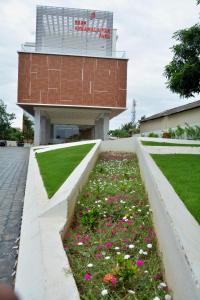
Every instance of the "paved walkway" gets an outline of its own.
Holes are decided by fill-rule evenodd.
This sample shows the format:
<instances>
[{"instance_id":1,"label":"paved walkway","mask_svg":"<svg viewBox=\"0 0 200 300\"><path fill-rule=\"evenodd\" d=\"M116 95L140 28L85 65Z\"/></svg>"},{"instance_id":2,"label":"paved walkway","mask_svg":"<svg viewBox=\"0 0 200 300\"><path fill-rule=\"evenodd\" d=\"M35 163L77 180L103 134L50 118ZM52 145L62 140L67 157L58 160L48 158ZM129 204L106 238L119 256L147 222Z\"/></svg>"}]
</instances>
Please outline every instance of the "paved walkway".
<instances>
[{"instance_id":1,"label":"paved walkway","mask_svg":"<svg viewBox=\"0 0 200 300\"><path fill-rule=\"evenodd\" d=\"M15 276L16 259L17 259L22 212L23 208L23 203L26 180L28 162L29 152L29 148L4 147L0 147L0 281L8 284L13 285L13 280Z\"/></svg>"}]
</instances>

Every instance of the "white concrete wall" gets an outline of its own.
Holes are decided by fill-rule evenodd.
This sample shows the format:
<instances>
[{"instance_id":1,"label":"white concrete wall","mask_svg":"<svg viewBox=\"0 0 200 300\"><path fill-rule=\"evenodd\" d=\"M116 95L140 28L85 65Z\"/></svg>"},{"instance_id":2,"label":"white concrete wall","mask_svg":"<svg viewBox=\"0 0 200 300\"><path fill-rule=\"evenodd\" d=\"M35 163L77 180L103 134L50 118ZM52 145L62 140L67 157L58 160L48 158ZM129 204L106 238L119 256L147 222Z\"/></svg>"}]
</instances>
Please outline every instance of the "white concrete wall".
<instances>
[{"instance_id":1,"label":"white concrete wall","mask_svg":"<svg viewBox=\"0 0 200 300\"><path fill-rule=\"evenodd\" d=\"M141 133L159 132L166 131L170 128L176 128L177 124L183 127L187 126L184 124L187 123L191 126L200 125L200 107L197 107L197 108L186 111L181 112L171 115L151 120L144 122L141 123L140 130Z\"/></svg>"},{"instance_id":2,"label":"white concrete wall","mask_svg":"<svg viewBox=\"0 0 200 300\"><path fill-rule=\"evenodd\" d=\"M101 152L111 151L126 152L135 152L135 141L137 141L133 138L123 138L121 139L111 140L103 141L101 144Z\"/></svg>"},{"instance_id":3,"label":"white concrete wall","mask_svg":"<svg viewBox=\"0 0 200 300\"><path fill-rule=\"evenodd\" d=\"M139 162L141 173L147 192L153 214L154 225L158 236L158 241L165 269L166 280L174 294L173 299L178 300L200 300L200 226L186 208L183 203L156 164L141 144L137 140L136 150Z\"/></svg>"},{"instance_id":4,"label":"white concrete wall","mask_svg":"<svg viewBox=\"0 0 200 300\"><path fill-rule=\"evenodd\" d=\"M69 263L62 244L61 236L61 232L66 223L66 219L73 214L73 205L74 197L77 197L90 171L93 167L98 156L100 141L89 141L89 143L95 142L96 144L72 173L51 200L48 199L40 174L34 151L31 149L25 194L19 253L15 288L21 300L61 300L66 299L75 300L79 300L79 294L73 276L70 271ZM73 143L43 147L38 151L43 152L79 144L85 144L86 142Z\"/></svg>"},{"instance_id":5,"label":"white concrete wall","mask_svg":"<svg viewBox=\"0 0 200 300\"><path fill-rule=\"evenodd\" d=\"M16 290L20 296L20 300L61 300L66 299L79 300L79 294L72 275L68 261L63 248L60 234L67 220L67 227L70 223L74 209L75 201L80 191L87 180L90 171L93 167L101 151L137 152L142 177L146 188L153 213L153 218L159 245L164 264L167 283L174 293L173 300L200 300L200 227L185 207L171 186L137 138L129 138L112 141L96 141L96 145L84 159L53 197L49 201L43 185L33 150L30 157L25 198L18 264L16 280ZM40 152L86 143L86 142L38 147Z\"/></svg>"}]
</instances>

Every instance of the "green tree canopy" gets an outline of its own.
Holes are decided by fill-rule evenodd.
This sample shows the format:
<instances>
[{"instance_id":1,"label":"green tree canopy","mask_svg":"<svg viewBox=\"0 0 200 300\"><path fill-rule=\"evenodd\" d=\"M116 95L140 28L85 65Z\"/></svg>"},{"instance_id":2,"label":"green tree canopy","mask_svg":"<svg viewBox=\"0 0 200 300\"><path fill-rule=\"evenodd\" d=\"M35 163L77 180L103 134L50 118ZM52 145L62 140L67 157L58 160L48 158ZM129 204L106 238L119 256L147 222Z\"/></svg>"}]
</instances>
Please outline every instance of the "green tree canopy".
<instances>
[{"instance_id":1,"label":"green tree canopy","mask_svg":"<svg viewBox=\"0 0 200 300\"><path fill-rule=\"evenodd\" d=\"M9 113L5 110L7 110L7 106L4 104L3 100L0 99L0 139L7 139L7 137L10 127L11 129L11 124L12 122L15 118L15 114L13 113Z\"/></svg>"},{"instance_id":2,"label":"green tree canopy","mask_svg":"<svg viewBox=\"0 0 200 300\"><path fill-rule=\"evenodd\" d=\"M186 97L193 97L195 93L200 93L200 24L196 24L190 28L177 31L173 37L179 42L171 48L174 54L173 59L165 68L165 74L167 78L167 85L169 89L173 92L177 93L181 96Z\"/></svg>"},{"instance_id":3,"label":"green tree canopy","mask_svg":"<svg viewBox=\"0 0 200 300\"><path fill-rule=\"evenodd\" d=\"M193 97L195 93L200 93L200 24L197 24L189 28L181 30L175 32L173 37L178 43L172 47L173 57L172 61L165 67L165 75L167 79L167 86L172 92L177 93L181 96L186 98ZM200 0L197 0L197 4L200 4Z\"/></svg>"},{"instance_id":4,"label":"green tree canopy","mask_svg":"<svg viewBox=\"0 0 200 300\"><path fill-rule=\"evenodd\" d=\"M24 138L28 141L33 140L34 133L33 126L33 122L29 117L28 115L24 113L23 116L23 134Z\"/></svg>"}]
</instances>

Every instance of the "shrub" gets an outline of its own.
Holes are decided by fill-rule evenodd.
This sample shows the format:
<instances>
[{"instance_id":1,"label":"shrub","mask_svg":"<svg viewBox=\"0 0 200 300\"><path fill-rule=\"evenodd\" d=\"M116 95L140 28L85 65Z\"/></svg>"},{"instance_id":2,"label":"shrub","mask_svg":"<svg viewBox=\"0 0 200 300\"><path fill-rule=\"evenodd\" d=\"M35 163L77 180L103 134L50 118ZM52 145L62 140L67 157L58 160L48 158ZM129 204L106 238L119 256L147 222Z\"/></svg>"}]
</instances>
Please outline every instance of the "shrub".
<instances>
[{"instance_id":1,"label":"shrub","mask_svg":"<svg viewBox=\"0 0 200 300\"><path fill-rule=\"evenodd\" d=\"M157 138L160 136L157 134L152 132L148 134L148 137L152 137Z\"/></svg>"},{"instance_id":2,"label":"shrub","mask_svg":"<svg viewBox=\"0 0 200 300\"><path fill-rule=\"evenodd\" d=\"M171 138L171 136L169 132L164 132L163 131L162 138Z\"/></svg>"},{"instance_id":3,"label":"shrub","mask_svg":"<svg viewBox=\"0 0 200 300\"><path fill-rule=\"evenodd\" d=\"M179 139L183 138L185 131L184 127L183 129L179 124L176 128L175 133L177 138L181 138Z\"/></svg>"}]
</instances>

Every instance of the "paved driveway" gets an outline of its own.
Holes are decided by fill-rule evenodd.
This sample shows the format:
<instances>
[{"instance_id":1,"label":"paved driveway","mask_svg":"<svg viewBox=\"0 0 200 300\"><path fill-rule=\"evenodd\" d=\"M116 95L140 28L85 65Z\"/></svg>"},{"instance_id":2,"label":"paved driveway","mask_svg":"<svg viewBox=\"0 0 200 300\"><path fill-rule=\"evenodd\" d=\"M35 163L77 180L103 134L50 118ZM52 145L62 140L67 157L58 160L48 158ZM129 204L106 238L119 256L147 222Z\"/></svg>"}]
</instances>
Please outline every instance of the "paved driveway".
<instances>
[{"instance_id":1,"label":"paved driveway","mask_svg":"<svg viewBox=\"0 0 200 300\"><path fill-rule=\"evenodd\" d=\"M29 154L29 148L5 147L0 147L0 281L8 284L13 285L13 281L15 274L16 260L18 252L19 236L20 235L21 219L23 207L23 203L25 188L27 171Z\"/></svg>"}]
</instances>

